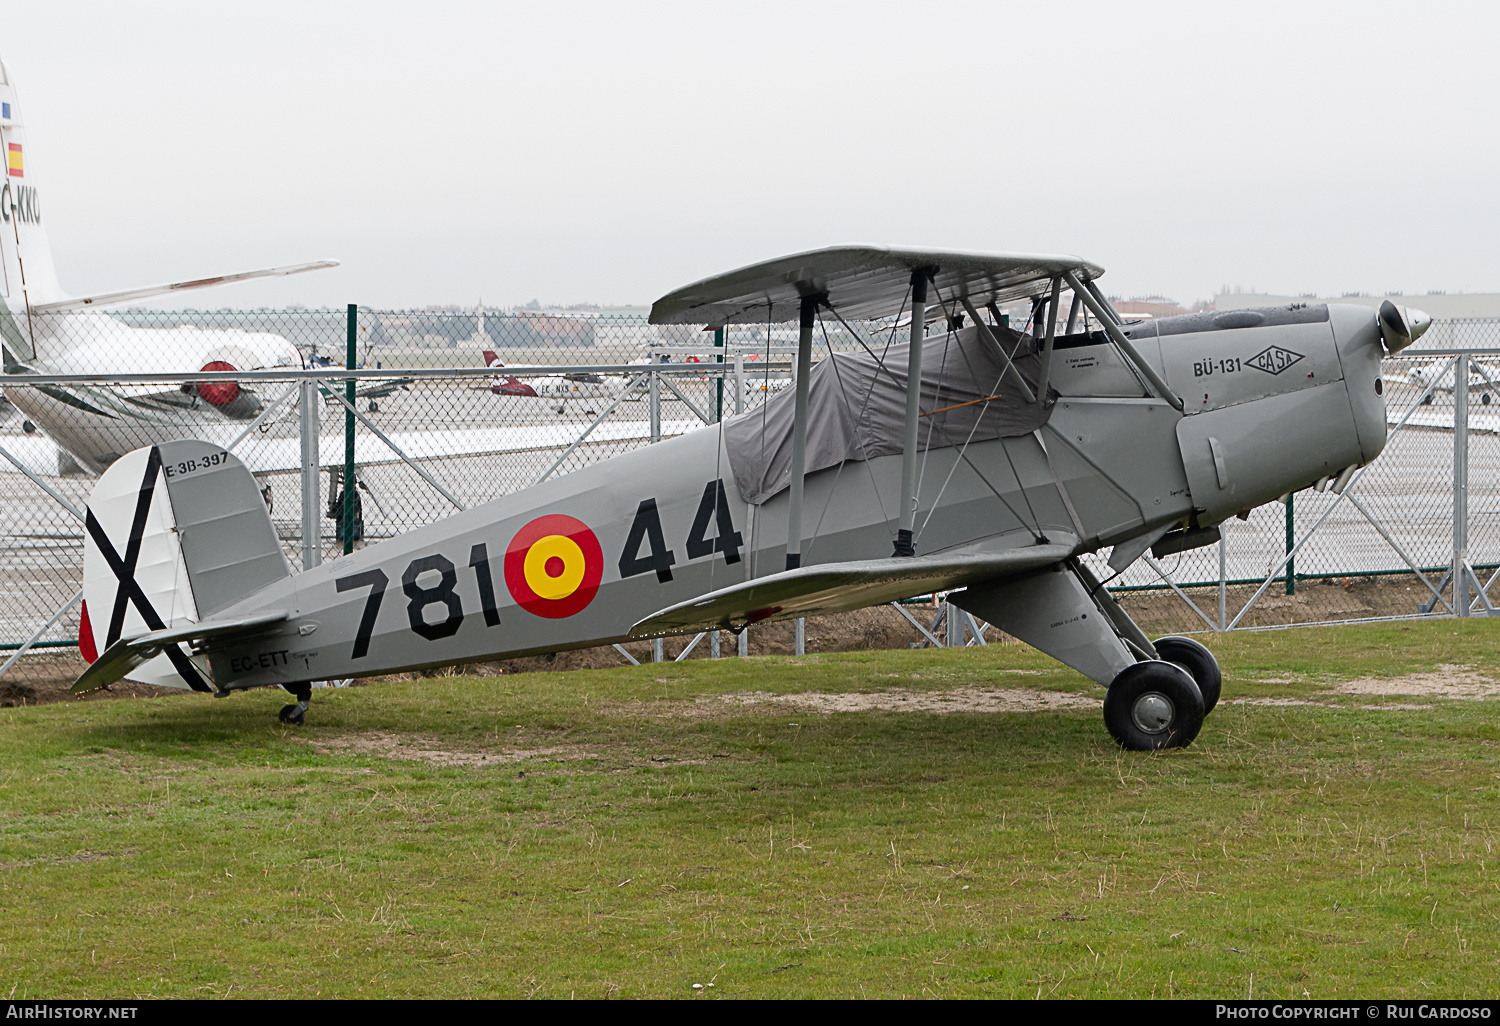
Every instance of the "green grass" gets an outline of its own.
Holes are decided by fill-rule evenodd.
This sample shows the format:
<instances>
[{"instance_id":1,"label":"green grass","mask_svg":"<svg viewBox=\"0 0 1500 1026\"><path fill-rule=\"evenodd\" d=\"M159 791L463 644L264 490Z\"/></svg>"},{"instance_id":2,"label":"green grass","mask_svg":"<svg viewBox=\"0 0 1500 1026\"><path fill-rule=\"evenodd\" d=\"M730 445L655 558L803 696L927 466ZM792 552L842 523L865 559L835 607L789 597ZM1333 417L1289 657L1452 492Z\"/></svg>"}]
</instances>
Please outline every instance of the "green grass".
<instances>
[{"instance_id":1,"label":"green grass","mask_svg":"<svg viewBox=\"0 0 1500 1026\"><path fill-rule=\"evenodd\" d=\"M0 712L0 991L15 996L749 996L1246 997L1300 997L1493 997L1500 927L1500 702L1339 696L1335 682L1463 664L1500 679L1500 623L1447 621L1208 637L1226 672L1225 698L1285 696L1316 705L1220 705L1192 748L1158 755L1118 751L1091 710L999 714L811 713L768 704L733 707L715 696L740 691L944 690L973 684L1088 693L1094 685L1023 646L739 660L471 679L454 677L318 693L305 729L275 724L282 694L81 703ZM338 747L369 738L452 754L555 750L519 761L447 766ZM1432 702L1431 709L1363 708Z\"/></svg>"}]
</instances>

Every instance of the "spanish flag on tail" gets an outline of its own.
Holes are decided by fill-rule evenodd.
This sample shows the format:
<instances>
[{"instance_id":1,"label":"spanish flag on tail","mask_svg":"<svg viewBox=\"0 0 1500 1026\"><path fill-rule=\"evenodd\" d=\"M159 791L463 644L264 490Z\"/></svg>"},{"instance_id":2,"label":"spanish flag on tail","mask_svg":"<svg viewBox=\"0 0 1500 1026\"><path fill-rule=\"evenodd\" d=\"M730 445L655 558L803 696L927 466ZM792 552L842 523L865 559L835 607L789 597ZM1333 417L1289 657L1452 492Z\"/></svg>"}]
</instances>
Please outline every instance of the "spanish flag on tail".
<instances>
[{"instance_id":1,"label":"spanish flag on tail","mask_svg":"<svg viewBox=\"0 0 1500 1026\"><path fill-rule=\"evenodd\" d=\"M15 177L24 177L22 145L17 143L9 143L7 157L9 175Z\"/></svg>"}]
</instances>

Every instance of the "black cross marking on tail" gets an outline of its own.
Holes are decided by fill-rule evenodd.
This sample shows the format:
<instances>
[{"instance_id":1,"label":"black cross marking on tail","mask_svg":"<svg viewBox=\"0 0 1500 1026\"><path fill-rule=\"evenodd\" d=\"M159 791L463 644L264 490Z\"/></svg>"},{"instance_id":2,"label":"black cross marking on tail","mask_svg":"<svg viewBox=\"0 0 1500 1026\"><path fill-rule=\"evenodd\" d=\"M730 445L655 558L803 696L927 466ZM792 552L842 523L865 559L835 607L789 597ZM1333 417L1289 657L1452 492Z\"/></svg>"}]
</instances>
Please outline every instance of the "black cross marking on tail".
<instances>
[{"instance_id":1,"label":"black cross marking on tail","mask_svg":"<svg viewBox=\"0 0 1500 1026\"><path fill-rule=\"evenodd\" d=\"M153 445L148 456L146 470L140 489L124 557L120 556L90 509L86 511L86 528L119 583L107 630L105 648L120 639L128 603L133 604L151 631L162 630L167 627L134 577L142 540L161 465L159 449ZM169 644L163 650L180 676L196 691L207 692L213 690L178 644Z\"/></svg>"}]
</instances>

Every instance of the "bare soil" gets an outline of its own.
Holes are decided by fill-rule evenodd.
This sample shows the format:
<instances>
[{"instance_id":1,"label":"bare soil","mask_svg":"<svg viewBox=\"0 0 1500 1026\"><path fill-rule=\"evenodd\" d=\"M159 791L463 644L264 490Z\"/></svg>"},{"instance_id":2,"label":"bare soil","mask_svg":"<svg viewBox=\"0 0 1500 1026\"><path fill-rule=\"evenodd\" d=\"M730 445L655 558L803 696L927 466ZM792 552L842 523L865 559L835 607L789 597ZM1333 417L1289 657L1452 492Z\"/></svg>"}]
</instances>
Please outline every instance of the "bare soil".
<instances>
[{"instance_id":1,"label":"bare soil","mask_svg":"<svg viewBox=\"0 0 1500 1026\"><path fill-rule=\"evenodd\" d=\"M1500 696L1500 684L1475 672L1470 667L1443 664L1436 671L1384 678L1366 677L1340 684L1336 689L1341 693L1355 695L1412 695L1438 698L1479 700Z\"/></svg>"},{"instance_id":2,"label":"bare soil","mask_svg":"<svg viewBox=\"0 0 1500 1026\"><path fill-rule=\"evenodd\" d=\"M699 700L740 707L774 703L789 709L821 713L877 711L955 713L1029 712L1075 708L1098 708L1102 702L1102 691L1097 695L1076 693L981 687L960 687L949 690L917 692L899 688L882 691L833 694L817 692L778 695L765 692L743 692Z\"/></svg>"},{"instance_id":3,"label":"bare soil","mask_svg":"<svg viewBox=\"0 0 1500 1026\"><path fill-rule=\"evenodd\" d=\"M360 754L405 761L416 761L444 767L471 766L489 766L538 759L553 761L570 761L594 757L575 746L522 749L499 746L477 750L458 749L433 736L406 735L377 730L349 734L307 742L324 754Z\"/></svg>"}]
</instances>

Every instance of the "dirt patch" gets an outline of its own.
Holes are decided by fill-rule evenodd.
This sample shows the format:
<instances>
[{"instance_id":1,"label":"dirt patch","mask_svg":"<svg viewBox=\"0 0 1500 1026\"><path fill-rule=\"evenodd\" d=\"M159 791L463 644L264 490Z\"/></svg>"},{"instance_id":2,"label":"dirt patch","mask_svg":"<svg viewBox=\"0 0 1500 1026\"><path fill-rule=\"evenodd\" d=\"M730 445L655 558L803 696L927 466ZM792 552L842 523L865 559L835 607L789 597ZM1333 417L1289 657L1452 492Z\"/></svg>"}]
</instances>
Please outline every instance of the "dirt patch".
<instances>
[{"instance_id":1,"label":"dirt patch","mask_svg":"<svg viewBox=\"0 0 1500 1026\"><path fill-rule=\"evenodd\" d=\"M138 848L117 852L102 852L80 851L68 856L55 856L9 862L0 862L0 871L28 868L40 865L64 865L84 863L131 856L139 853Z\"/></svg>"},{"instance_id":2,"label":"dirt patch","mask_svg":"<svg viewBox=\"0 0 1500 1026\"><path fill-rule=\"evenodd\" d=\"M1500 683L1473 671L1470 667L1443 663L1435 671L1384 678L1361 678L1338 685L1336 690L1344 694L1359 695L1413 695L1440 698L1478 700L1500 696Z\"/></svg>"},{"instance_id":3,"label":"dirt patch","mask_svg":"<svg viewBox=\"0 0 1500 1026\"><path fill-rule=\"evenodd\" d=\"M1099 708L1103 700L1090 695L1067 692L1035 691L1006 688L962 687L950 690L920 692L903 689L892 689L878 692L833 694L816 692L777 695L766 692L742 692L708 698L699 698L698 703L720 703L732 706L775 704L805 711L826 713L878 711L952 713L1037 712L1059 709Z\"/></svg>"},{"instance_id":4,"label":"dirt patch","mask_svg":"<svg viewBox=\"0 0 1500 1026\"><path fill-rule=\"evenodd\" d=\"M523 749L498 748L485 750L457 749L432 736L404 735L386 731L371 731L307 742L324 754L342 754L367 755L394 760L420 762L443 767L499 765L537 759L547 759L551 761L570 761L594 757L575 746Z\"/></svg>"},{"instance_id":5,"label":"dirt patch","mask_svg":"<svg viewBox=\"0 0 1500 1026\"><path fill-rule=\"evenodd\" d=\"M1328 705L1328 703L1292 698L1227 698L1221 700L1220 704L1229 705L1242 705L1278 707Z\"/></svg>"}]
</instances>

